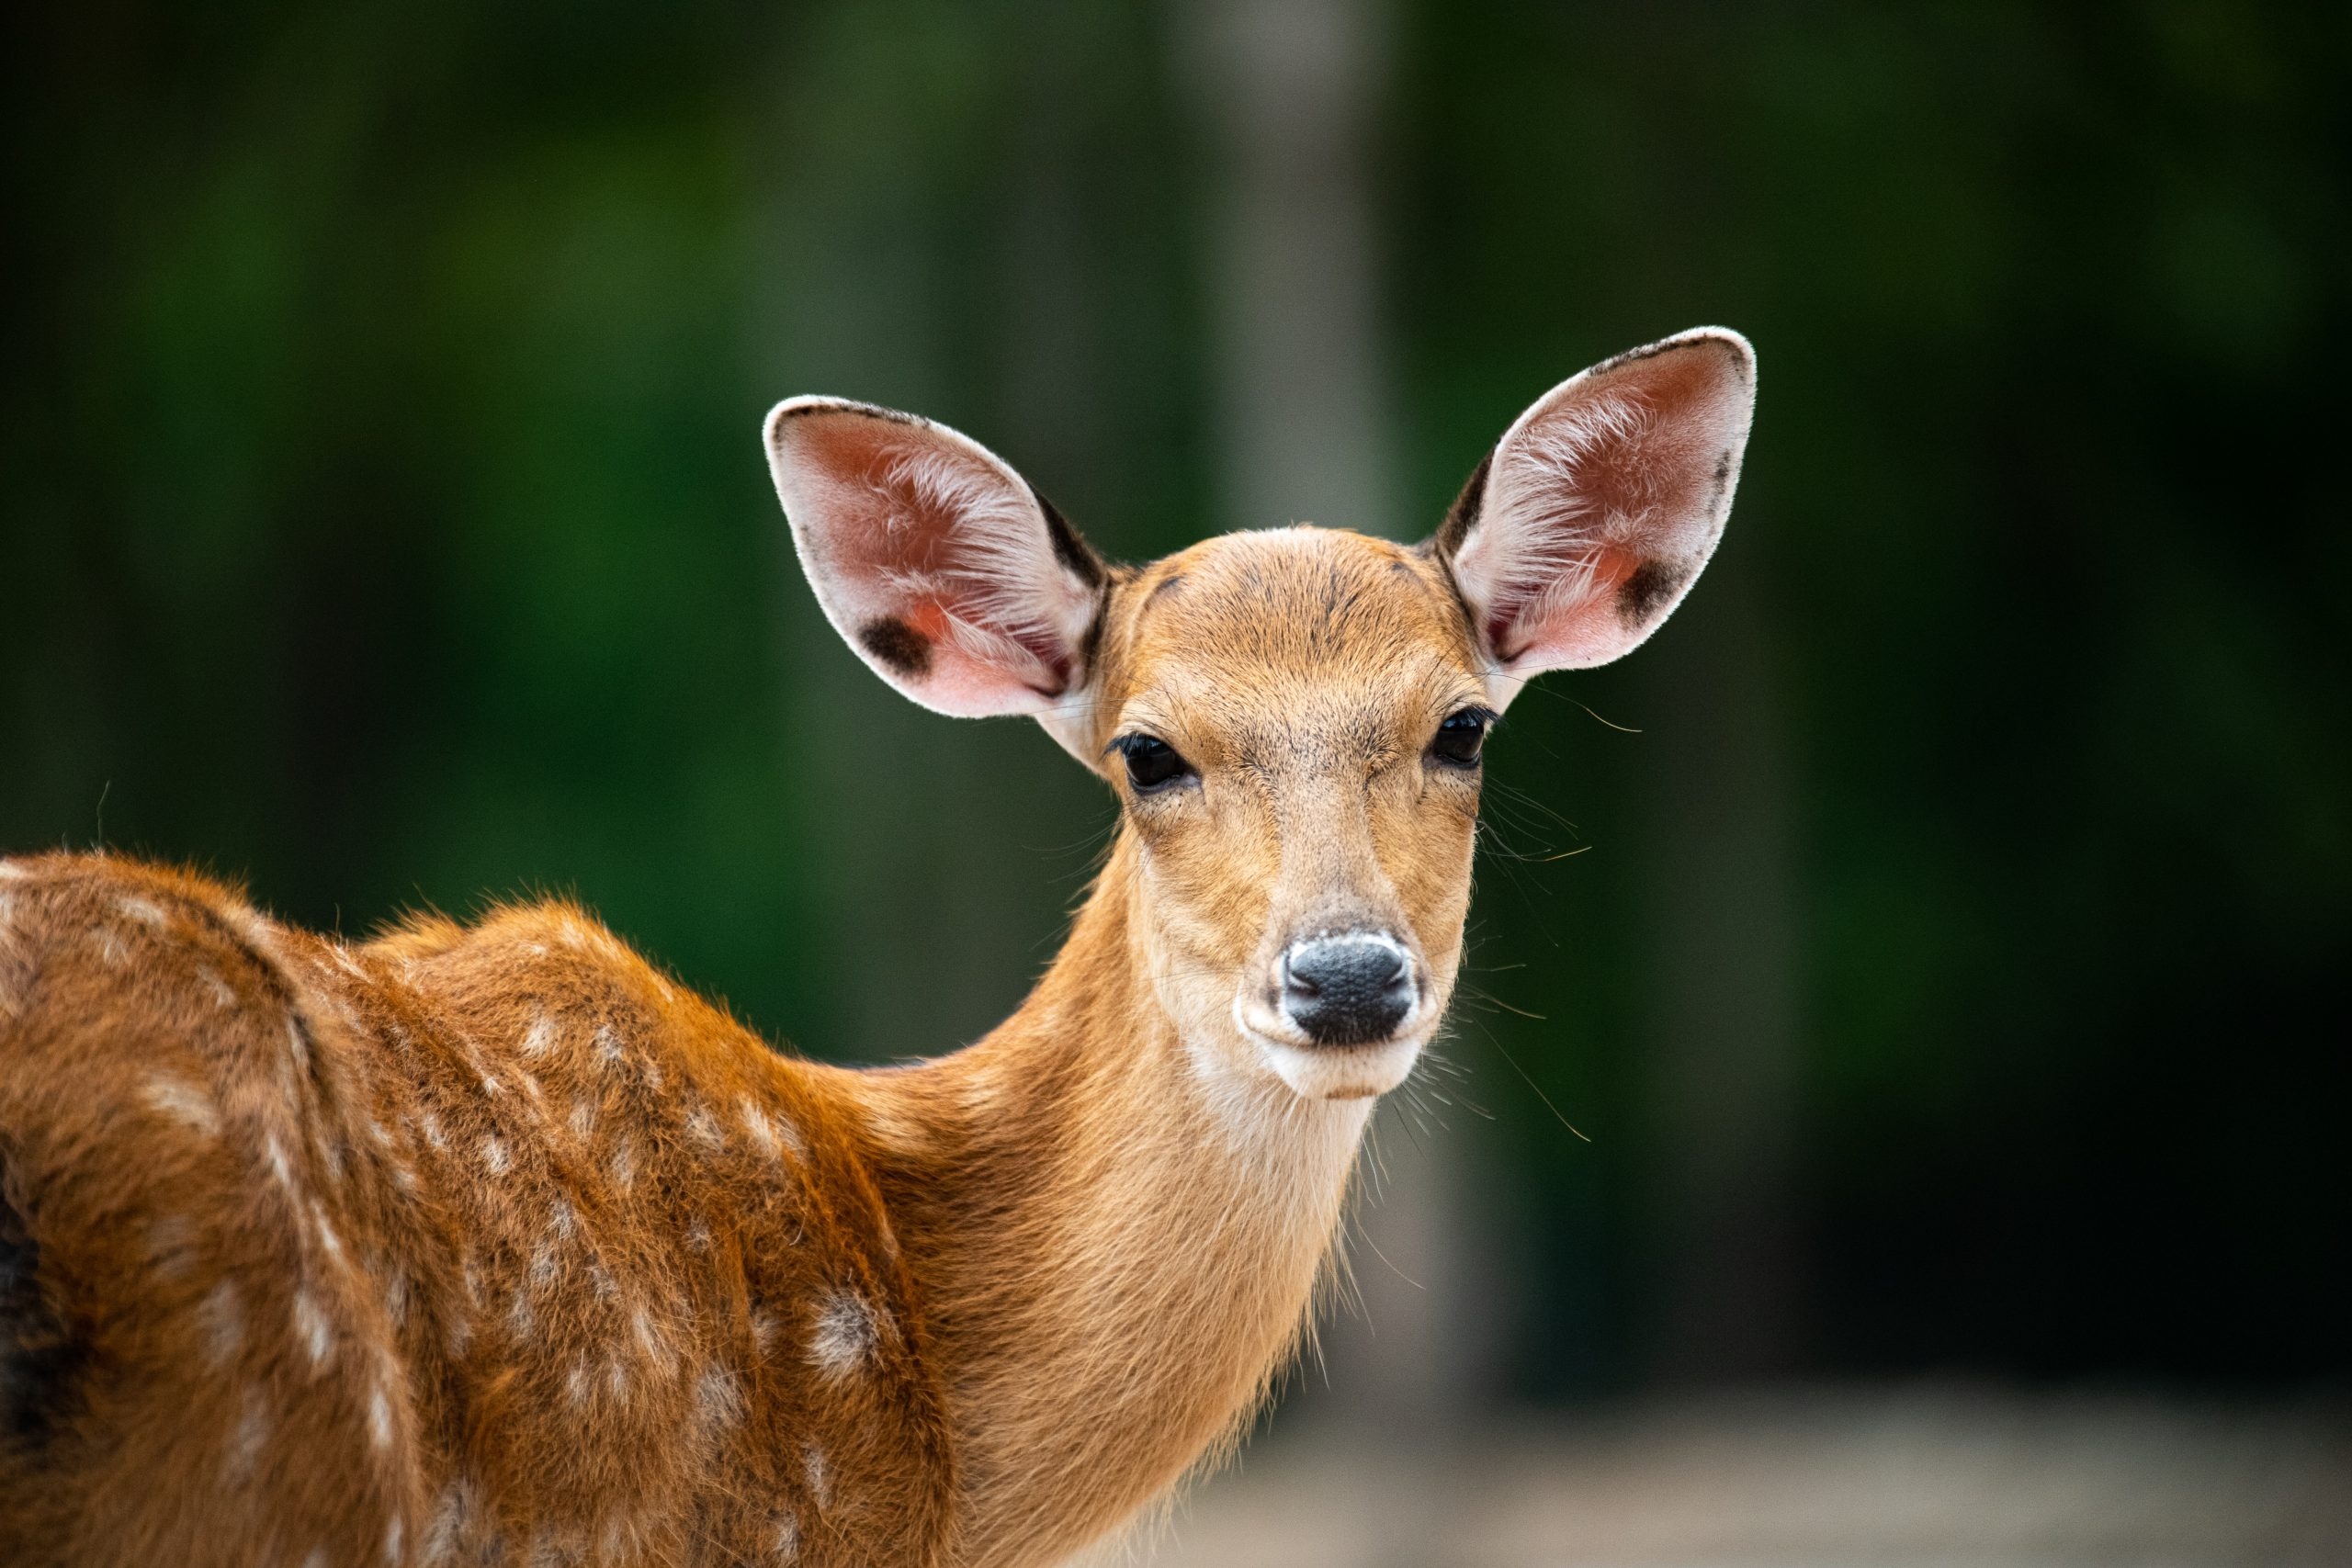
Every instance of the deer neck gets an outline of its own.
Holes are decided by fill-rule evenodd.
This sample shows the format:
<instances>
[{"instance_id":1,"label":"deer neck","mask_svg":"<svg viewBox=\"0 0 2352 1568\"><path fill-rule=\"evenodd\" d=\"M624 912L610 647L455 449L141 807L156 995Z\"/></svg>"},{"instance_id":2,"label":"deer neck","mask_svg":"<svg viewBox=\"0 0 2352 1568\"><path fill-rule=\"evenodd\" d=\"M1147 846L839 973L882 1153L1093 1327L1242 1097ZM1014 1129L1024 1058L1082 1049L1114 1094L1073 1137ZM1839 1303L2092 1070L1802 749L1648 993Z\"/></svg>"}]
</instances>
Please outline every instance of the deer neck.
<instances>
[{"instance_id":1,"label":"deer neck","mask_svg":"<svg viewBox=\"0 0 2352 1568\"><path fill-rule=\"evenodd\" d=\"M1124 834L1057 960L1016 1015L976 1046L922 1066L861 1076L858 1089L878 1139L877 1175L933 1326L933 1348L945 1379L964 1498L962 1561L1043 1560L1114 1529L1237 1431L1295 1344L1340 1221L1346 1183L1373 1101L1305 1101L1273 1078L1244 1077L1180 1032L1153 987L1140 847Z\"/></svg>"}]
</instances>

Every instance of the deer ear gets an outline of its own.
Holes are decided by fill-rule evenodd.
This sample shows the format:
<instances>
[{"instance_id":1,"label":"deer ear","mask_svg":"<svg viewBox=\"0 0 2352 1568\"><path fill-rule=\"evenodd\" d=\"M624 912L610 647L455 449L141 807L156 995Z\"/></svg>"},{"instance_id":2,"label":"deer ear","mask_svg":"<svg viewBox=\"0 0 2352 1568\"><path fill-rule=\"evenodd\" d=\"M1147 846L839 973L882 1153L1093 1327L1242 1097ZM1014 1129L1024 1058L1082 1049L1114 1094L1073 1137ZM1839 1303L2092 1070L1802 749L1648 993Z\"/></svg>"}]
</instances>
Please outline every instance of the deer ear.
<instances>
[{"instance_id":1,"label":"deer ear","mask_svg":"<svg viewBox=\"0 0 2352 1568\"><path fill-rule=\"evenodd\" d=\"M1700 328L1608 360L1555 387L1520 416L1473 475L1436 538L1508 696L1520 681L1546 670L1599 666L1631 651L1666 619L1710 558L1727 519L1753 410L1754 356L1746 338L1724 328Z\"/></svg>"},{"instance_id":2,"label":"deer ear","mask_svg":"<svg viewBox=\"0 0 2352 1568\"><path fill-rule=\"evenodd\" d=\"M1107 572L1095 554L1012 468L984 447L950 429L913 416L840 400L799 397L776 406L764 424L772 473L801 563L828 617L863 659L888 682L927 708L961 717L1029 713L1045 717L1080 694Z\"/></svg>"}]
</instances>

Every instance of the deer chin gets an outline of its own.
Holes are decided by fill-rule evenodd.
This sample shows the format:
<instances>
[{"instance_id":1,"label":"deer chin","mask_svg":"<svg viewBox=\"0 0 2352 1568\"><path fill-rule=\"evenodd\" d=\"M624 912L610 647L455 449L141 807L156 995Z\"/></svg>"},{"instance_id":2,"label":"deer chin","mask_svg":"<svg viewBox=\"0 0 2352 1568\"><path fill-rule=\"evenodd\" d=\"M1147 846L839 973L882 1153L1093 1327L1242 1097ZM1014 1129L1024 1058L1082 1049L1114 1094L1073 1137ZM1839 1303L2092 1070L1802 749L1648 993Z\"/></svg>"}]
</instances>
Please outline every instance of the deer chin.
<instances>
[{"instance_id":1,"label":"deer chin","mask_svg":"<svg viewBox=\"0 0 2352 1568\"><path fill-rule=\"evenodd\" d=\"M1317 1044L1242 996L1233 1005L1233 1023L1242 1038L1277 1078L1301 1099L1318 1100L1368 1100L1396 1089L1408 1077L1434 1028L1438 1010L1419 1006L1396 1035L1385 1041L1347 1045Z\"/></svg>"}]
</instances>

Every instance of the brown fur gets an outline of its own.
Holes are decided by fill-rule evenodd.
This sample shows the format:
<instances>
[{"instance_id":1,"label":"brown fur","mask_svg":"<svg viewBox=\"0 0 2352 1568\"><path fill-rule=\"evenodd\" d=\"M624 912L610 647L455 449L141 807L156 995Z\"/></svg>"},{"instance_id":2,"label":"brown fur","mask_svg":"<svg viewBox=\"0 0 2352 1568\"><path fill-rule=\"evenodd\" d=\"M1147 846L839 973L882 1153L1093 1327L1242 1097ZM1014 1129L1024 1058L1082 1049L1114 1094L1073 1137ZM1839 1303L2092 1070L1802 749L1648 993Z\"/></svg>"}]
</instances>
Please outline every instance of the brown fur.
<instances>
[{"instance_id":1,"label":"brown fur","mask_svg":"<svg viewBox=\"0 0 2352 1568\"><path fill-rule=\"evenodd\" d=\"M110 857L54 855L0 865L0 1158L39 1288L0 1334L58 1340L77 1358L28 1436L0 1437L0 1560L23 1563L534 1562L1046 1562L1120 1526L1235 1429L1291 1348L1330 1242L1368 1100L1305 1100L1275 1082L1213 1092L1179 1037L1188 976L1244 969L1283 908L1345 897L1379 902L1451 976L1468 886L1476 786L1420 762L1426 729L1480 690L1465 617L1435 568L1380 541L1301 530L1216 540L1114 585L1102 634L1096 730L1144 702L1170 742L1255 782L1187 816L1140 801L1052 971L1012 1020L968 1051L915 1067L854 1074L781 1056L564 904L505 909L470 928L421 919L359 947L283 928L208 879Z\"/></svg>"},{"instance_id":2,"label":"brown fur","mask_svg":"<svg viewBox=\"0 0 2352 1568\"><path fill-rule=\"evenodd\" d=\"M594 1563L1045 1564L1110 1535L1229 1442L1299 1340L1374 1098L1402 1081L1444 1012L1460 959L1480 789L1476 766L1432 750L1448 718L1492 716L1532 673L1622 654L1668 614L1723 526L1728 468L1705 488L1686 472L1745 434L1753 370L1744 339L1709 328L1555 388L1496 451L1431 548L1306 527L1216 538L1141 570L1106 569L999 458L930 422L821 399L781 404L766 425L774 472L821 604L888 681L944 712L1029 712L1122 795L1123 828L1060 955L1016 1014L974 1047L910 1067L850 1072L783 1056L562 903L505 909L469 928L422 918L359 947L279 927L207 878L96 855L0 861L0 1562L27 1565ZM1287 951L1386 942L1413 998L1382 1040L1319 1045L1288 1013ZM1190 767L1150 791L1131 784L1120 743L1162 741ZM1660 556L1659 540L1683 550L1672 573L1602 568Z\"/></svg>"}]
</instances>

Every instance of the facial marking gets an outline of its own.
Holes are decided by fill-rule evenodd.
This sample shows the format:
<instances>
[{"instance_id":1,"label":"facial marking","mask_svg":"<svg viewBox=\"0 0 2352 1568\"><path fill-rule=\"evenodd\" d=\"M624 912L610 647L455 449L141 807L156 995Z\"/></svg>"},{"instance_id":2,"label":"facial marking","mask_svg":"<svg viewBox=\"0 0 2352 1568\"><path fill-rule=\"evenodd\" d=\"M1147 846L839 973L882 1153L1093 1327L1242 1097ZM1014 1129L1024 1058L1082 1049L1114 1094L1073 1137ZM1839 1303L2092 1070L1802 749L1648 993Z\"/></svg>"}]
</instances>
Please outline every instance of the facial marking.
<instances>
[{"instance_id":1,"label":"facial marking","mask_svg":"<svg viewBox=\"0 0 2352 1568\"><path fill-rule=\"evenodd\" d=\"M1403 1080L1443 1011L1467 906L1477 797L1477 768L1430 760L1429 750L1448 716L1489 704L1485 658L1440 560L1357 536L1303 528L1212 539L1139 581L1114 607L1105 657L1106 738L1143 733L1180 752L1195 778L1146 794L1121 774L1127 760L1114 753L1104 764L1122 789L1149 886L1154 979L1197 1067L1279 1084L1307 1099L1348 1099L1385 1092ZM1312 1032L1283 1012L1282 954L1311 936L1374 932L1401 957L1364 998L1298 1011L1318 1026Z\"/></svg>"}]
</instances>

